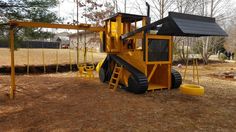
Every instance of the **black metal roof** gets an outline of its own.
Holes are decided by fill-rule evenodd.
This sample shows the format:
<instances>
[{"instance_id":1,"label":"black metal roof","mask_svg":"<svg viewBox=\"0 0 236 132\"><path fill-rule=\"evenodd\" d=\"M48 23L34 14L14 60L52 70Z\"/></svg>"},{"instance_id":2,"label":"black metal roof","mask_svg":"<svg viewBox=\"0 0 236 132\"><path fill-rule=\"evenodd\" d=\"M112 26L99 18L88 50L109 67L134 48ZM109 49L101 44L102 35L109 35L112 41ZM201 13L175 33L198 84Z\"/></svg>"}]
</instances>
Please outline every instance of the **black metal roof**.
<instances>
[{"instance_id":1,"label":"black metal roof","mask_svg":"<svg viewBox=\"0 0 236 132\"><path fill-rule=\"evenodd\" d=\"M130 23L137 21L139 21L143 19L143 17L147 17L148 16L139 15L124 13L117 13L104 20L105 21L106 21L110 20L114 22L115 20L116 22L116 17L119 15L121 15L122 19L122 22L132 22Z\"/></svg>"},{"instance_id":2,"label":"black metal roof","mask_svg":"<svg viewBox=\"0 0 236 132\"><path fill-rule=\"evenodd\" d=\"M227 36L227 33L216 23L214 18L207 17L194 15L179 13L173 12L169 12L169 16L159 20L140 28L130 32L122 35L120 39L124 40L138 33L144 31L155 30L159 31L156 33L159 35L178 36L196 37L205 36Z\"/></svg>"},{"instance_id":3,"label":"black metal roof","mask_svg":"<svg viewBox=\"0 0 236 132\"><path fill-rule=\"evenodd\" d=\"M159 29L157 34L162 35L181 36L196 36L194 37L203 36L227 36L227 33L215 22L215 18L206 17L194 15L178 13L174 12L169 12L169 15L166 20Z\"/></svg>"}]
</instances>

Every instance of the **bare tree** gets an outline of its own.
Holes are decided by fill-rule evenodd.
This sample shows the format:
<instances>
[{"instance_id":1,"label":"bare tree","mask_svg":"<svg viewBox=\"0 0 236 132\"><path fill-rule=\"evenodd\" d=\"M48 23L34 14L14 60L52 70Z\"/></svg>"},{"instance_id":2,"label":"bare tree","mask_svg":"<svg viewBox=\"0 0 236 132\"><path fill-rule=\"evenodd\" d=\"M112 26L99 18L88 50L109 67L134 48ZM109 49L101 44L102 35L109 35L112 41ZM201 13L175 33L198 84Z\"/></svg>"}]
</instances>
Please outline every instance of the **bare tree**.
<instances>
[{"instance_id":1,"label":"bare tree","mask_svg":"<svg viewBox=\"0 0 236 132\"><path fill-rule=\"evenodd\" d=\"M134 4L135 5L134 8L136 11L143 15L144 15L144 11L145 12L142 8L141 5L143 5L143 1L139 2L141 1L135 1Z\"/></svg>"},{"instance_id":2,"label":"bare tree","mask_svg":"<svg viewBox=\"0 0 236 132\"><path fill-rule=\"evenodd\" d=\"M84 11L83 10L82 15L86 20L87 18L89 22L94 23L97 25L102 26L103 24L103 20L114 13L115 5L111 5L113 4L110 2L106 2L104 3L98 2L95 0L81 0L77 3L79 3L79 7L83 9Z\"/></svg>"},{"instance_id":3,"label":"bare tree","mask_svg":"<svg viewBox=\"0 0 236 132\"><path fill-rule=\"evenodd\" d=\"M173 8L174 2L176 0L142 0L140 1L135 1L135 6L134 8L140 13L144 15L146 11L145 4L145 2L148 2L150 4L151 8L151 17L155 19L160 19L165 17L171 9L172 6Z\"/></svg>"},{"instance_id":4,"label":"bare tree","mask_svg":"<svg viewBox=\"0 0 236 132\"><path fill-rule=\"evenodd\" d=\"M196 39L189 37L176 37L174 38L175 48L176 52L175 50L176 55L178 55L180 59L187 63L190 51L190 49L189 49L195 41ZM193 14L194 14L198 6L198 4L197 0L176 0L175 2L176 8L175 6L175 11L182 13Z\"/></svg>"},{"instance_id":5,"label":"bare tree","mask_svg":"<svg viewBox=\"0 0 236 132\"><path fill-rule=\"evenodd\" d=\"M198 13L201 15L209 17L217 17L215 18L222 20L220 21L226 20L227 16L229 16L230 8L227 7L229 1L221 0L198 0L200 1ZM208 64L209 57L213 54L216 53L217 47L220 47L221 44L222 46L224 42L224 38L223 40L222 37L203 37L199 39L199 42L197 48L196 47L197 52L201 54L203 61L206 64Z\"/></svg>"},{"instance_id":6,"label":"bare tree","mask_svg":"<svg viewBox=\"0 0 236 132\"><path fill-rule=\"evenodd\" d=\"M232 53L236 52L236 21L235 23L236 18L234 18L231 22L228 29L227 28L228 34L229 35L226 39L226 42L224 44L225 49L228 51L232 52Z\"/></svg>"},{"instance_id":7,"label":"bare tree","mask_svg":"<svg viewBox=\"0 0 236 132\"><path fill-rule=\"evenodd\" d=\"M172 5L173 7L174 1L175 0L150 0L150 4L151 4L153 8L152 9L154 14L153 14L156 18L161 19L165 17L165 14L166 16L169 10L170 12Z\"/></svg>"},{"instance_id":8,"label":"bare tree","mask_svg":"<svg viewBox=\"0 0 236 132\"><path fill-rule=\"evenodd\" d=\"M100 26L104 25L103 24L103 20L114 13L114 11L116 5L116 9L117 9L117 0L113 1L113 4L116 4L115 6L113 6L111 2L108 2L102 3L95 0L81 0L79 1L78 2L78 6L83 9L82 16L83 17L85 18L85 23L87 23L87 19L90 23L95 23L95 25ZM84 55L84 62L86 62L87 50L87 46L88 42L87 41L86 31L85 29L84 36Z\"/></svg>"}]
</instances>

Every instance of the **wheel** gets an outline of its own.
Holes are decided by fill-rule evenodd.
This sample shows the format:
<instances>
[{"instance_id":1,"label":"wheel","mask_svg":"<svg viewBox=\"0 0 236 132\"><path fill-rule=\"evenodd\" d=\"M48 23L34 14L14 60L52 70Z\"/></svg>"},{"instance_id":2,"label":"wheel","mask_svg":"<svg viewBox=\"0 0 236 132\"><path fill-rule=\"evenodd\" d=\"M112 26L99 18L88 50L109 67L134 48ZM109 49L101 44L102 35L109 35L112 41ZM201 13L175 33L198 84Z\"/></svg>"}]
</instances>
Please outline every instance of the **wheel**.
<instances>
[{"instance_id":1,"label":"wheel","mask_svg":"<svg viewBox=\"0 0 236 132\"><path fill-rule=\"evenodd\" d=\"M99 78L101 82L106 82L107 78L106 80L106 72L104 68L100 68L99 73Z\"/></svg>"},{"instance_id":2,"label":"wheel","mask_svg":"<svg viewBox=\"0 0 236 132\"><path fill-rule=\"evenodd\" d=\"M176 89L179 88L182 83L182 79L181 74L177 71L173 69L172 69L171 73L171 77L172 89Z\"/></svg>"},{"instance_id":3,"label":"wheel","mask_svg":"<svg viewBox=\"0 0 236 132\"><path fill-rule=\"evenodd\" d=\"M96 64L95 63L96 69L96 71L99 72L101 67L105 60L104 58L103 60Z\"/></svg>"},{"instance_id":4,"label":"wheel","mask_svg":"<svg viewBox=\"0 0 236 132\"><path fill-rule=\"evenodd\" d=\"M199 96L204 94L204 88L202 86L191 84L184 84L180 86L180 89L181 93L190 95L194 95Z\"/></svg>"},{"instance_id":5,"label":"wheel","mask_svg":"<svg viewBox=\"0 0 236 132\"><path fill-rule=\"evenodd\" d=\"M127 91L132 92L136 94L142 94L146 92L147 88L148 87L141 87L138 82L137 82L133 76L131 76L130 78L129 76L128 83Z\"/></svg>"},{"instance_id":6,"label":"wheel","mask_svg":"<svg viewBox=\"0 0 236 132\"><path fill-rule=\"evenodd\" d=\"M100 61L100 66L97 66L96 70L99 70L99 78L101 82L108 82L106 81L110 80L110 74L108 65L109 63L109 59L107 56L106 59L104 59L101 63Z\"/></svg>"}]
</instances>

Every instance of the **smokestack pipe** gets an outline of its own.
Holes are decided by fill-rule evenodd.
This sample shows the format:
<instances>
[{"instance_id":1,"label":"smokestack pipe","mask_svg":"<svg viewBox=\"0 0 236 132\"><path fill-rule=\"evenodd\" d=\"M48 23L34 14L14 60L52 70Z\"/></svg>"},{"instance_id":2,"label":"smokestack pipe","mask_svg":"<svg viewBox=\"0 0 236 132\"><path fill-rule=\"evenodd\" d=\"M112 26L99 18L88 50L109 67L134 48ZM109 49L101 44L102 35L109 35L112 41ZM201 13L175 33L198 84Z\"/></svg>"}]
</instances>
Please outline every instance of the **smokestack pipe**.
<instances>
[{"instance_id":1,"label":"smokestack pipe","mask_svg":"<svg viewBox=\"0 0 236 132\"><path fill-rule=\"evenodd\" d=\"M148 2L146 2L147 10L147 17L148 17L147 21L147 25L150 24L151 20L150 15L150 6Z\"/></svg>"}]
</instances>

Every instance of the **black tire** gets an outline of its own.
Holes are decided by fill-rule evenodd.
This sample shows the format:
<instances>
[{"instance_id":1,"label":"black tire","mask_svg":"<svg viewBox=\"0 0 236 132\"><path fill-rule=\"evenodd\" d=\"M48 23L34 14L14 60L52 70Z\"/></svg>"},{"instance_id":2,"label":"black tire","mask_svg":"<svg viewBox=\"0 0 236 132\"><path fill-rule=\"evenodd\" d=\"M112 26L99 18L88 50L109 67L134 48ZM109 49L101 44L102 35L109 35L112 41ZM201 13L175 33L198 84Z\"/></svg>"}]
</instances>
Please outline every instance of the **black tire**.
<instances>
[{"instance_id":1,"label":"black tire","mask_svg":"<svg viewBox=\"0 0 236 132\"><path fill-rule=\"evenodd\" d=\"M101 82L106 82L107 81L106 77L106 73L105 69L101 67L99 71L99 78Z\"/></svg>"},{"instance_id":2,"label":"black tire","mask_svg":"<svg viewBox=\"0 0 236 132\"><path fill-rule=\"evenodd\" d=\"M147 87L141 87L140 85L132 75L130 78L129 76L128 83L127 91L137 94L142 94L146 92L147 91Z\"/></svg>"},{"instance_id":3,"label":"black tire","mask_svg":"<svg viewBox=\"0 0 236 132\"><path fill-rule=\"evenodd\" d=\"M171 73L171 77L172 89L176 89L179 88L182 83L182 78L181 74L177 71L173 69L172 69Z\"/></svg>"}]
</instances>

